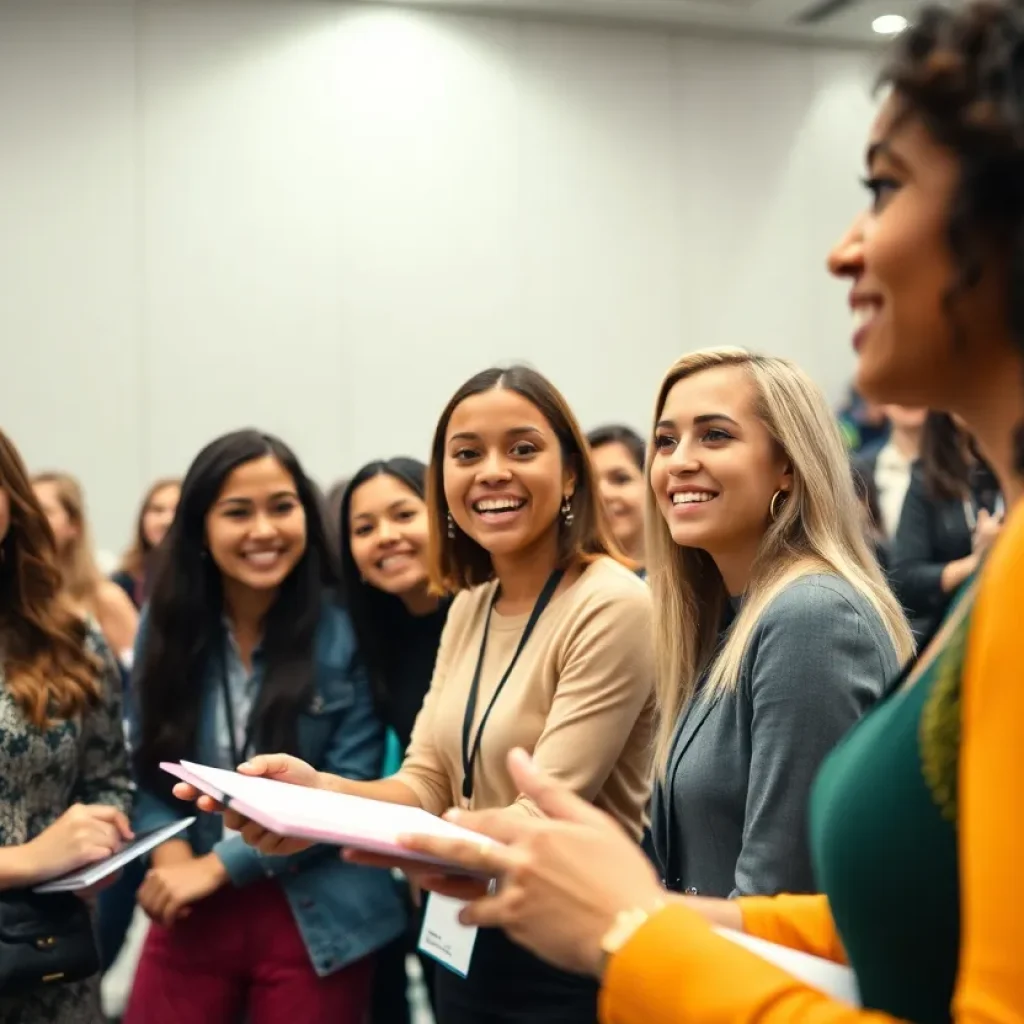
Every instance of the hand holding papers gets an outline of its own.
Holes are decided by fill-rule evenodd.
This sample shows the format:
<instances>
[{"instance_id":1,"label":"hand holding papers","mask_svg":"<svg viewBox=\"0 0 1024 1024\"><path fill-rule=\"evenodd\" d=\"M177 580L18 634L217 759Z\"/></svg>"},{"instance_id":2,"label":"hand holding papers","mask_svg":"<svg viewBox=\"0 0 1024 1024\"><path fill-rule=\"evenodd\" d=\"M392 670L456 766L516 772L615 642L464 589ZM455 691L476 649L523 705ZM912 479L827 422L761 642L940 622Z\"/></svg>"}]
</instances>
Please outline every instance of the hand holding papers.
<instances>
[{"instance_id":1,"label":"hand holding papers","mask_svg":"<svg viewBox=\"0 0 1024 1024\"><path fill-rule=\"evenodd\" d=\"M183 761L179 764L162 763L163 769L219 803L228 807L273 833L314 843L325 843L392 857L396 860L413 860L448 868L448 863L428 855L412 853L397 842L400 836L414 834L467 839L478 845L492 841L420 809L242 774Z\"/></svg>"},{"instance_id":2,"label":"hand holding papers","mask_svg":"<svg viewBox=\"0 0 1024 1024\"><path fill-rule=\"evenodd\" d=\"M144 855L154 848L188 828L196 818L187 818L138 837L118 853L97 862L35 887L35 891L41 893L70 892L81 892L92 888L102 881L115 873L131 861Z\"/></svg>"}]
</instances>

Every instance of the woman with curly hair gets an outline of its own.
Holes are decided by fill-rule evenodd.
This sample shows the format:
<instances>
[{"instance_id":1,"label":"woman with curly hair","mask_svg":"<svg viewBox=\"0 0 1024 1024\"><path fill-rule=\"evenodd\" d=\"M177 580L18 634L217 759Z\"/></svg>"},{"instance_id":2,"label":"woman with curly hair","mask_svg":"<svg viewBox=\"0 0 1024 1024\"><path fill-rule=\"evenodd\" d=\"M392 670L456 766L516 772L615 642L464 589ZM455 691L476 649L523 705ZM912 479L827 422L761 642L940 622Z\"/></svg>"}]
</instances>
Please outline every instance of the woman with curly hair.
<instances>
[{"instance_id":1,"label":"woman with curly hair","mask_svg":"<svg viewBox=\"0 0 1024 1024\"><path fill-rule=\"evenodd\" d=\"M131 834L127 817L132 792L122 728L120 671L99 631L87 624L63 590L53 538L22 461L12 443L0 431L0 903L6 891L25 888L105 858L120 849ZM6 1024L98 1024L102 1021L97 978L82 982L60 984L19 995L6 995L0 980L0 1019ZM0 979L4 976L9 948L0 947Z\"/></svg>"},{"instance_id":2,"label":"woman with curly hair","mask_svg":"<svg viewBox=\"0 0 1024 1024\"><path fill-rule=\"evenodd\" d=\"M463 923L504 927L513 939L560 966L601 978L601 1019L609 1024L791 1024L878 1024L895 1021L1007 1024L1024 1020L1024 924L1017 884L1024 855L1024 692L1021 676L1024 594L1024 387L1024 3L986 2L925 8L899 39L882 81L891 88L870 135L867 155L870 206L830 255L831 272L850 280L859 389L872 401L937 408L963 418L1000 483L1009 516L977 579L968 582L917 659L832 753L819 772L810 800L810 840L819 894L703 900L665 894L644 858L612 823L516 754L510 764L516 787L548 816L513 820L460 812L452 819L505 842L505 846L409 840L409 849L457 859L464 867L500 878L497 892L463 911ZM715 930L713 924L852 967L859 989L859 1007L819 991Z\"/></svg>"}]
</instances>

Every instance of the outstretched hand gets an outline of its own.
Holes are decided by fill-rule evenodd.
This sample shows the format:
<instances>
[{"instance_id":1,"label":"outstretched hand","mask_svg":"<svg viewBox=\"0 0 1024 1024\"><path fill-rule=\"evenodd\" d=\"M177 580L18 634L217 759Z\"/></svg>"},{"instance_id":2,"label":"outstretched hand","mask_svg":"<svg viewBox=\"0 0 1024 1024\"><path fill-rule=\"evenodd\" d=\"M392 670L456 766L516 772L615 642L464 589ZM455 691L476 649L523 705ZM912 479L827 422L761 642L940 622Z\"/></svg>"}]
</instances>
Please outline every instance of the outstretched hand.
<instances>
[{"instance_id":1,"label":"outstretched hand","mask_svg":"<svg viewBox=\"0 0 1024 1024\"><path fill-rule=\"evenodd\" d=\"M495 876L500 880L497 893L481 897L462 910L462 923L502 928L517 942L560 968L599 975L602 963L601 941L621 912L635 909L652 911L661 906L666 895L654 870L641 849L611 818L538 769L524 750L513 750L507 763L518 790L531 799L547 818L507 814L502 811L449 811L448 820L498 841L495 845L427 836L406 836L400 842L409 850L436 856L478 874Z\"/></svg>"},{"instance_id":2,"label":"outstretched hand","mask_svg":"<svg viewBox=\"0 0 1024 1024\"><path fill-rule=\"evenodd\" d=\"M241 834L247 844L268 855L287 855L300 852L313 846L313 842L278 835L267 830L257 823L202 793L190 784L179 782L173 788L174 797L195 804L202 812L223 814L225 828ZM309 764L293 756L284 754L257 755L238 767L239 774L255 777L262 777L289 784L311 788L320 788L320 773Z\"/></svg>"}]
</instances>

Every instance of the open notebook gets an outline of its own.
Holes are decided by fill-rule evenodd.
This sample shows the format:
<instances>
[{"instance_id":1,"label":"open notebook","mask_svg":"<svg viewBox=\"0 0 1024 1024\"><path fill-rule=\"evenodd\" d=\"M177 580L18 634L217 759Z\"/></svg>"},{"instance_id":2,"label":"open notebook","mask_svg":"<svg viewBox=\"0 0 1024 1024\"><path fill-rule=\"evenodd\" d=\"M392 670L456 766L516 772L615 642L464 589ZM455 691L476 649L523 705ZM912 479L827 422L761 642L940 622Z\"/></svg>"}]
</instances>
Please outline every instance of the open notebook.
<instances>
[{"instance_id":1,"label":"open notebook","mask_svg":"<svg viewBox=\"0 0 1024 1024\"><path fill-rule=\"evenodd\" d=\"M807 985L821 991L835 999L856 1007L861 1005L855 976L848 967L743 933L719 928L715 932L752 951L763 959L772 963Z\"/></svg>"},{"instance_id":2,"label":"open notebook","mask_svg":"<svg viewBox=\"0 0 1024 1024\"><path fill-rule=\"evenodd\" d=\"M477 845L493 841L448 822L421 809L293 785L183 761L177 764L162 763L161 768L276 834L321 843L353 848L450 867L453 873L466 874L464 869L448 865L434 858L412 853L399 846L397 840L400 835L416 834L467 839Z\"/></svg>"}]
</instances>

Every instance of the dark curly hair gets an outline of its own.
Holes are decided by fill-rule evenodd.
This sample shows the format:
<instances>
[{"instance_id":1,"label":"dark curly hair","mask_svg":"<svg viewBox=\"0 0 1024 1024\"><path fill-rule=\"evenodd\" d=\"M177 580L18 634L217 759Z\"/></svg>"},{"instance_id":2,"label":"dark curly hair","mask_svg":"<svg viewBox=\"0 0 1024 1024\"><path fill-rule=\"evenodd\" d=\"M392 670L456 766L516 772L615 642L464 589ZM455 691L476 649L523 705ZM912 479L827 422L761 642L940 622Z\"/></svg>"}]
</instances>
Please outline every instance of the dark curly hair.
<instances>
[{"instance_id":1,"label":"dark curly hair","mask_svg":"<svg viewBox=\"0 0 1024 1024\"><path fill-rule=\"evenodd\" d=\"M1015 343L1024 353L1024 2L1020 0L977 0L964 6L926 6L896 40L889 60L879 78L879 87L891 87L901 105L900 117L917 117L937 143L955 153L960 165L960 180L954 196L948 227L948 241L958 268L957 278L944 299L958 341L964 334L953 311L957 297L971 290L981 280L987 257L993 250L1007 254L1008 324ZM1018 427L1015 442L1016 469L1024 473L1024 428Z\"/></svg>"}]
</instances>

